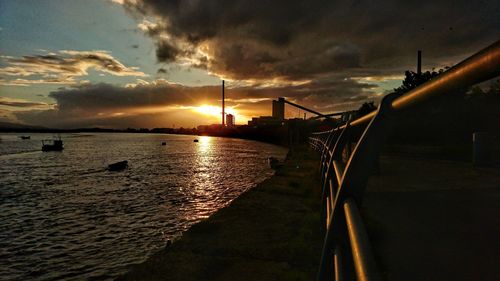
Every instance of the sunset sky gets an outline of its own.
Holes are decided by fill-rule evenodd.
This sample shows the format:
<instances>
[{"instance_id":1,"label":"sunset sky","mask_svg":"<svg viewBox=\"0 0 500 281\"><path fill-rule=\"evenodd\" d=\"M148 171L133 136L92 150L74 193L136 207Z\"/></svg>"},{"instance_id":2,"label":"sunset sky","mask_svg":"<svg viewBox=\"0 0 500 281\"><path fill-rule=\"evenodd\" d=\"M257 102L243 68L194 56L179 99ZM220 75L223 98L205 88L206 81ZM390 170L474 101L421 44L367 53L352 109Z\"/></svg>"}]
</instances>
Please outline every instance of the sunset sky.
<instances>
[{"instance_id":1,"label":"sunset sky","mask_svg":"<svg viewBox=\"0 0 500 281\"><path fill-rule=\"evenodd\" d=\"M252 116L271 115L271 100L281 96L324 113L353 109L366 101L378 101L383 94L400 85L405 70L415 70L417 49L423 50L424 69L439 68L450 66L494 42L500 35L500 1L446 0L442 1L298 0L285 1L213 0L164 1L142 0L0 0L0 121L60 128L91 127L190 127L218 122L220 118L220 82L225 78L228 111L235 114L237 123L244 124ZM299 110L288 108L287 117L302 116Z\"/></svg>"}]
</instances>

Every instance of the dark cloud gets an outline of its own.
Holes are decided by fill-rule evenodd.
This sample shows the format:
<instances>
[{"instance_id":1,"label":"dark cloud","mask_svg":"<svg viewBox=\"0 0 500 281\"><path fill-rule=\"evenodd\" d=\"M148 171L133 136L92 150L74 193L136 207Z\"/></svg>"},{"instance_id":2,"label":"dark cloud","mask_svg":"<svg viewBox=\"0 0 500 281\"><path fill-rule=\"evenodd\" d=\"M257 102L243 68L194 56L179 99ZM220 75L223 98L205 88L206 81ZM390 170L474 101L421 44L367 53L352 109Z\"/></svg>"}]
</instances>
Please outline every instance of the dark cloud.
<instances>
[{"instance_id":1,"label":"dark cloud","mask_svg":"<svg viewBox=\"0 0 500 281\"><path fill-rule=\"evenodd\" d=\"M310 79L336 72L350 72L353 68L378 69L381 74L393 73L413 66L415 50L420 49L424 50L424 62L429 65L437 65L450 62L450 58L467 55L491 43L499 37L500 32L499 1L440 0L436 1L399 0L377 1L364 0L352 1L301 0L251 1L245 0L173 1L138 0L124 2L129 9L159 19L157 24L149 26L147 33L158 40L157 49L158 61L169 62L196 55L193 65L207 69L214 73L237 79L249 79L280 78L290 80ZM204 50L204 57L195 52L181 53L190 48ZM170 39L168 44L160 40L162 34L167 34ZM181 42L188 45L176 44L172 42Z\"/></svg>"},{"instance_id":2,"label":"dark cloud","mask_svg":"<svg viewBox=\"0 0 500 281\"><path fill-rule=\"evenodd\" d=\"M188 1L174 0L122 0L126 8L148 19L139 24L137 28L155 40L157 61L164 63L179 63L206 70L210 73L243 82L227 89L228 105L249 116L270 115L271 99L281 96L324 113L358 108L363 101L378 100L384 92L375 83L402 74L405 69L414 68L416 50L423 50L425 67L440 67L457 62L498 39L500 34L500 1L439 0L431 1L310 0L286 0L267 1L227 0ZM162 122L191 126L205 122L190 112L182 111L201 104L217 105L220 91L218 86L190 87L158 81L125 87L106 84L91 84L54 91L48 95L56 101L55 109L17 112L16 117L23 122L48 126L76 127L81 126L110 126L117 127L140 126L161 126ZM13 80L0 79L0 83L26 84L44 81L67 83L77 76L85 74L88 67L116 75L140 75L137 69L123 66L107 53L72 52L6 59L11 65L0 69L4 76L20 76Z\"/></svg>"},{"instance_id":3,"label":"dark cloud","mask_svg":"<svg viewBox=\"0 0 500 281\"><path fill-rule=\"evenodd\" d=\"M191 124L198 124L195 122L200 122L199 116L186 114L185 110L175 110L166 112L144 113L139 114L133 113L119 114L79 115L69 112L61 112L57 110L43 110L36 111L29 111L15 112L15 117L20 122L24 122L30 124L44 124L52 128L87 128L91 127L112 128L143 128L166 127L171 127L173 122L179 126L192 128ZM6 122L12 122L12 118L8 118ZM184 115L184 118L179 119L179 115Z\"/></svg>"},{"instance_id":4,"label":"dark cloud","mask_svg":"<svg viewBox=\"0 0 500 281\"><path fill-rule=\"evenodd\" d=\"M177 57L181 52L178 48L166 41L163 40L156 43L156 56L158 61L161 62L167 63L175 61Z\"/></svg>"},{"instance_id":5,"label":"dark cloud","mask_svg":"<svg viewBox=\"0 0 500 281\"><path fill-rule=\"evenodd\" d=\"M70 88L62 88L48 95L57 102L53 109L16 112L16 117L23 122L35 125L41 125L49 127L76 127L105 126L126 127L135 125L145 127L151 127L160 126L162 122L181 124L190 127L208 122L193 113L192 108L205 104L219 106L220 102L220 86L210 86L190 87L169 83L164 80L158 80L152 83L142 82L138 84L125 87L102 83L98 84L88 84ZM330 78L321 81L292 86L270 87L249 86L243 87L230 87L226 88L227 106L235 108L238 112L240 121L255 116L271 114L271 100L283 96L304 106L314 108L322 112L329 112L358 107L361 102L367 99L375 100L379 98L370 92L371 84L362 84L352 80Z\"/></svg>"},{"instance_id":6,"label":"dark cloud","mask_svg":"<svg viewBox=\"0 0 500 281\"><path fill-rule=\"evenodd\" d=\"M59 111L72 111L76 109L92 113L110 110L124 110L137 108L175 106L190 106L198 102L211 101L216 99L218 95L217 87L212 86L198 87L190 87L169 83L163 80L159 80L154 83L148 84L138 84L133 86L125 87L117 86L105 83L83 85L78 87L68 88L64 88L50 93L48 96L56 100Z\"/></svg>"}]
</instances>

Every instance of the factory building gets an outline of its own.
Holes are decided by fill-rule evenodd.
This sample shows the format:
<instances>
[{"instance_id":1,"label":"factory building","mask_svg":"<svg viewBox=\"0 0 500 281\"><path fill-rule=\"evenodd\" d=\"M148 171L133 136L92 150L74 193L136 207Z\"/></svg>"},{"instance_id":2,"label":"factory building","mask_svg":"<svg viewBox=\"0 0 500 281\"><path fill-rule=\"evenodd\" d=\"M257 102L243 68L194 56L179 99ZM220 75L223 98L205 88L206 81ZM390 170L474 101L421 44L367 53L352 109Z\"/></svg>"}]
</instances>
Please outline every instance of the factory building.
<instances>
[{"instance_id":1,"label":"factory building","mask_svg":"<svg viewBox=\"0 0 500 281\"><path fill-rule=\"evenodd\" d=\"M248 121L248 125L252 127L279 126L283 126L284 124L284 120L280 120L277 118L270 116L262 116L260 117L253 117L252 120Z\"/></svg>"},{"instance_id":2,"label":"factory building","mask_svg":"<svg viewBox=\"0 0 500 281\"><path fill-rule=\"evenodd\" d=\"M272 117L277 119L280 120L284 120L285 118L285 103L283 98L279 98L278 100L273 100L272 103Z\"/></svg>"},{"instance_id":3,"label":"factory building","mask_svg":"<svg viewBox=\"0 0 500 281\"><path fill-rule=\"evenodd\" d=\"M248 125L254 127L278 126L283 126L285 121L285 102L284 98L280 98L277 100L272 100L272 116L265 116L255 117L250 121L248 121Z\"/></svg>"},{"instance_id":4,"label":"factory building","mask_svg":"<svg viewBox=\"0 0 500 281\"><path fill-rule=\"evenodd\" d=\"M227 114L226 117L226 126L229 127L234 127L235 125L235 116L232 114Z\"/></svg>"}]
</instances>

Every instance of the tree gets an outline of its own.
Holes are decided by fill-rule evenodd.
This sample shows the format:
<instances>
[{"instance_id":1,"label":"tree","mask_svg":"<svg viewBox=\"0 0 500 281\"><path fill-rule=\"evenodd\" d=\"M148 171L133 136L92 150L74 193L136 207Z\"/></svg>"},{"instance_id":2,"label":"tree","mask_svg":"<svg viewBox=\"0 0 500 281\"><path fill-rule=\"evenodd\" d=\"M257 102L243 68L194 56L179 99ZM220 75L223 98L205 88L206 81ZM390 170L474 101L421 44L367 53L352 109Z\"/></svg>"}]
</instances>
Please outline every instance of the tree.
<instances>
[{"instance_id":1,"label":"tree","mask_svg":"<svg viewBox=\"0 0 500 281\"><path fill-rule=\"evenodd\" d=\"M434 69L431 71L427 71L423 72L419 75L418 73L411 71L405 71L405 77L400 87L394 89L395 93L403 94L415 88L436 77L447 70L450 67L446 67L435 72Z\"/></svg>"},{"instance_id":2,"label":"tree","mask_svg":"<svg viewBox=\"0 0 500 281\"><path fill-rule=\"evenodd\" d=\"M361 106L357 111L357 117L360 117L365 115L371 112L376 110L377 108L377 106L375 106L374 102L366 102L361 105Z\"/></svg>"}]
</instances>

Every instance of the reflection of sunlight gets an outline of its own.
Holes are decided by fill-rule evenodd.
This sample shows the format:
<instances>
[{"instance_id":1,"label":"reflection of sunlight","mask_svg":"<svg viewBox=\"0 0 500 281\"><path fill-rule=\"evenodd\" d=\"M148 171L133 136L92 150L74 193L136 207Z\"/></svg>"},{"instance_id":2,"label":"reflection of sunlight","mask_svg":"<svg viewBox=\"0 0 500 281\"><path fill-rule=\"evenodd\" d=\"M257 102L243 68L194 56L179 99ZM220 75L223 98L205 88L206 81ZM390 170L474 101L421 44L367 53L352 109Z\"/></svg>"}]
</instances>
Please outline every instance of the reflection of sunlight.
<instances>
[{"instance_id":1,"label":"reflection of sunlight","mask_svg":"<svg viewBox=\"0 0 500 281\"><path fill-rule=\"evenodd\" d=\"M212 151L211 142L212 138L207 136L201 136L199 137L198 148L198 152L201 154L206 154ZM197 156L201 156L203 155L199 155Z\"/></svg>"},{"instance_id":2,"label":"reflection of sunlight","mask_svg":"<svg viewBox=\"0 0 500 281\"><path fill-rule=\"evenodd\" d=\"M208 136L199 136L196 145L196 150L194 166L194 172L191 178L190 189L192 207L197 210L192 214L196 214L196 216L190 219L195 219L204 218L208 216L210 211L213 207L214 201L220 191L218 189L218 179L217 174L219 170L215 155L215 139Z\"/></svg>"},{"instance_id":3,"label":"reflection of sunlight","mask_svg":"<svg viewBox=\"0 0 500 281\"><path fill-rule=\"evenodd\" d=\"M205 189L211 189L212 181L214 177L213 172L214 172L213 167L214 163L212 163L214 159L212 157L213 148L212 145L213 138L208 136L200 136L199 141L197 145L198 149L197 154L195 168L196 172L192 180L195 182L197 192L203 193Z\"/></svg>"}]
</instances>

